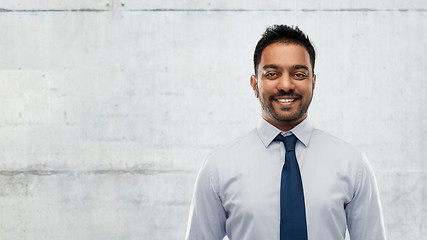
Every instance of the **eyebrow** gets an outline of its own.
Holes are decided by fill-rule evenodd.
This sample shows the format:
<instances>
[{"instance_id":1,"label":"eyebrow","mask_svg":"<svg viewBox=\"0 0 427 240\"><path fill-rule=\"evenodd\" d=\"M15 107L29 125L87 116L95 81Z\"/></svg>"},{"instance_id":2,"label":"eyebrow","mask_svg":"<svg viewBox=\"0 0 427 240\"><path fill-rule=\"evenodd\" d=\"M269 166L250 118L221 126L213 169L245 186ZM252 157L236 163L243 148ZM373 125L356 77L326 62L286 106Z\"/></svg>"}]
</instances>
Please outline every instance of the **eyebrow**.
<instances>
[{"instance_id":1,"label":"eyebrow","mask_svg":"<svg viewBox=\"0 0 427 240\"><path fill-rule=\"evenodd\" d=\"M308 71L309 71L309 70L308 66L304 65L296 65L292 66L292 69L295 69L293 70L298 69L304 69Z\"/></svg>"},{"instance_id":2,"label":"eyebrow","mask_svg":"<svg viewBox=\"0 0 427 240\"><path fill-rule=\"evenodd\" d=\"M300 69L304 69L308 71L309 71L309 70L308 66L304 65L295 65L291 66L292 71L293 70ZM282 68L275 64L268 64L264 66L263 67L264 70L271 68L274 69L282 69Z\"/></svg>"},{"instance_id":3,"label":"eyebrow","mask_svg":"<svg viewBox=\"0 0 427 240\"><path fill-rule=\"evenodd\" d=\"M269 68L276 69L281 69L278 65L272 64L268 64L264 66L263 67L264 71L265 70Z\"/></svg>"}]
</instances>

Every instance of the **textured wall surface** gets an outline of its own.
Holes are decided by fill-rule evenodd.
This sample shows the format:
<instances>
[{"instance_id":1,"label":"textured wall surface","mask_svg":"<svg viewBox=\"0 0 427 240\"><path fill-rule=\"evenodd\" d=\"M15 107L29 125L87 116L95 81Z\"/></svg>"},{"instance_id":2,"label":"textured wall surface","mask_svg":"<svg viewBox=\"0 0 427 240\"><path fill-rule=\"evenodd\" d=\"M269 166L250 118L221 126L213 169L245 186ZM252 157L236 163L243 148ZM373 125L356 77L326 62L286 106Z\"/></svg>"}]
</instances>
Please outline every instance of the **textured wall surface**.
<instances>
[{"instance_id":1,"label":"textured wall surface","mask_svg":"<svg viewBox=\"0 0 427 240\"><path fill-rule=\"evenodd\" d=\"M309 35L319 53L316 64L317 84L309 116L315 125L346 140L367 153L377 175L389 240L414 240L427 239L427 97L427 49L427 2L422 0L412 1L359 1L348 3L340 1L189 1L110 0L82 1L3 0L0 5L0 238L10 240L49 239L125 239L172 240L184 238L195 176L206 155L215 148L255 127L260 116L259 105L249 86L249 77L252 73L252 52L265 27L277 23L297 25Z\"/></svg>"}]
</instances>

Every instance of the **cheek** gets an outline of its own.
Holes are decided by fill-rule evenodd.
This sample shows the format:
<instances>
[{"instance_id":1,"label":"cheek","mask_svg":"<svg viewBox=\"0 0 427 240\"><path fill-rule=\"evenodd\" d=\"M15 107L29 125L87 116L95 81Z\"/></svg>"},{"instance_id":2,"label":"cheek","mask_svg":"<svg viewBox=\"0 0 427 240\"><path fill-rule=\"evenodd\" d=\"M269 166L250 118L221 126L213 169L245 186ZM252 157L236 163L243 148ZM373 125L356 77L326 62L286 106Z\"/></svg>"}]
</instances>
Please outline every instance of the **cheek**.
<instances>
[{"instance_id":1,"label":"cheek","mask_svg":"<svg viewBox=\"0 0 427 240\"><path fill-rule=\"evenodd\" d=\"M259 97L266 98L268 95L269 94L267 90L266 92L266 88L262 86L260 86L259 89Z\"/></svg>"},{"instance_id":2,"label":"cheek","mask_svg":"<svg viewBox=\"0 0 427 240\"><path fill-rule=\"evenodd\" d=\"M265 82L259 86L259 91L264 93L268 93L272 91L272 89L273 89L275 88L271 85L273 84L269 84Z\"/></svg>"},{"instance_id":3,"label":"cheek","mask_svg":"<svg viewBox=\"0 0 427 240\"><path fill-rule=\"evenodd\" d=\"M306 83L304 84L299 86L300 91L307 94L311 94L313 90L313 85L310 83Z\"/></svg>"},{"instance_id":4,"label":"cheek","mask_svg":"<svg viewBox=\"0 0 427 240\"><path fill-rule=\"evenodd\" d=\"M259 84L257 87L257 91L261 94L264 90L264 88L262 84Z\"/></svg>"}]
</instances>

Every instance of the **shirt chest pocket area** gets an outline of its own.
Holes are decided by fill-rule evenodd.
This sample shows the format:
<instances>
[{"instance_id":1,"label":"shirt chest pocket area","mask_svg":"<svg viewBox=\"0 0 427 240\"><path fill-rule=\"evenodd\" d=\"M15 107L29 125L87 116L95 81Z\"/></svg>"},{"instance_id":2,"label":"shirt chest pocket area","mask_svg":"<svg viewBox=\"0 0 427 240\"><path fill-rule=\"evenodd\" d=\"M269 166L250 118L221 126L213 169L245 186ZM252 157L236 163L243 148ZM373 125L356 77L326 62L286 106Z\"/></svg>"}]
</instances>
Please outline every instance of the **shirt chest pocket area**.
<instances>
[{"instance_id":1,"label":"shirt chest pocket area","mask_svg":"<svg viewBox=\"0 0 427 240\"><path fill-rule=\"evenodd\" d=\"M227 218L238 219L245 221L253 219L262 219L268 216L275 215L279 216L280 208L280 173L272 173L268 174L262 173L262 169L256 170L252 171L242 172L231 177L223 184L222 195L222 202L227 215Z\"/></svg>"},{"instance_id":2,"label":"shirt chest pocket area","mask_svg":"<svg viewBox=\"0 0 427 240\"><path fill-rule=\"evenodd\" d=\"M307 213L315 213L323 215L321 216L334 215L338 215L345 216L345 207L348 202L350 202L353 196L354 189L354 183L347 177L341 176L340 172L325 172L323 173L318 173L317 177L312 175L303 179L304 183L304 191Z\"/></svg>"}]
</instances>

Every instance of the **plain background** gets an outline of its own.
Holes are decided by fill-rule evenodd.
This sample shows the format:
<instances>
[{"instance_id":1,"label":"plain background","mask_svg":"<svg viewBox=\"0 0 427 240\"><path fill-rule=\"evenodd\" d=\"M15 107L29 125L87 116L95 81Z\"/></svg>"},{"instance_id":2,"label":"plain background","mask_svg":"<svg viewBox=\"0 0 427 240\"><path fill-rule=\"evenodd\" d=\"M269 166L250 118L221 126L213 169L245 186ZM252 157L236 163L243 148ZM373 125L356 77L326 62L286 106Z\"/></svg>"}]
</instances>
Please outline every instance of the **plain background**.
<instances>
[{"instance_id":1,"label":"plain background","mask_svg":"<svg viewBox=\"0 0 427 240\"><path fill-rule=\"evenodd\" d=\"M195 177L207 154L214 149L254 128L260 117L259 104L249 85L249 76L253 74L252 55L256 43L267 26L278 23L298 26L309 35L317 51L316 71L317 83L309 116L314 125L349 142L367 154L375 170L380 191L388 240L414 240L427 239L427 140L427 79L427 1L421 1L285 1L169 1L129 0L84 1L2 0L0 8L0 239L70 239L99 240L126 239L172 240L184 238Z\"/></svg>"}]
</instances>

